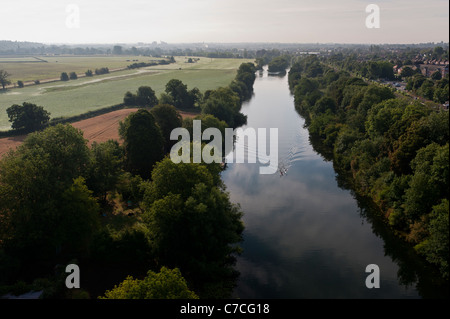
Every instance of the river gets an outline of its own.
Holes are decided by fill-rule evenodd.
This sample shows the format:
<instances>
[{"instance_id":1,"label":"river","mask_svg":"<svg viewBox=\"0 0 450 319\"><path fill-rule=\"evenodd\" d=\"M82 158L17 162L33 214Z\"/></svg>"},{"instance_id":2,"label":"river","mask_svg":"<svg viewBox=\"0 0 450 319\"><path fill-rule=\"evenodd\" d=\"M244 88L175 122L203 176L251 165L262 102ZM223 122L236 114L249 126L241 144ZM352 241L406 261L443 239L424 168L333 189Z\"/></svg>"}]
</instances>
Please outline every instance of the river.
<instances>
[{"instance_id":1,"label":"river","mask_svg":"<svg viewBox=\"0 0 450 319\"><path fill-rule=\"evenodd\" d=\"M260 164L230 163L222 175L232 202L239 203L244 213L243 220L245 224L244 239L242 244L243 252L237 259L236 267L240 274L234 294L238 298L276 298L280 299L309 298L421 298L429 291L434 291L426 279L417 278L426 271L426 266L410 267L417 260L405 246L386 232L349 190L339 187L333 164L317 153L311 144L304 120L295 110L294 99L289 90L287 76L271 76L265 71L258 72L254 85L254 97L243 105L242 112L248 116L246 128L278 128L278 148L279 166L286 170L285 174L260 175L259 170ZM366 278L371 274L365 270L370 263L379 266L380 288L366 288ZM418 286L425 286L420 293Z\"/></svg>"}]
</instances>

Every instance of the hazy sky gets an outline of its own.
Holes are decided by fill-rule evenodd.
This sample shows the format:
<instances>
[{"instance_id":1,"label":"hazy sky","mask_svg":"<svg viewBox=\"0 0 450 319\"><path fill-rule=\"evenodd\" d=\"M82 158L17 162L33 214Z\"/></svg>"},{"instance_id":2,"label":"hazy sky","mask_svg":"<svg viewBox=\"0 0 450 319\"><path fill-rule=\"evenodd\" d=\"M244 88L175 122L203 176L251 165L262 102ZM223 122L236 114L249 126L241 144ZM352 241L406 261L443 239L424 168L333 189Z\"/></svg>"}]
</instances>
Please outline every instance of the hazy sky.
<instances>
[{"instance_id":1,"label":"hazy sky","mask_svg":"<svg viewBox=\"0 0 450 319\"><path fill-rule=\"evenodd\" d=\"M90 0L0 0L0 40L13 40L52 43L126 43L164 41L171 43L190 42L228 42L343 43L409 43L449 41L449 0L443 0L262 0ZM367 5L373 3L380 7L380 28L367 29L365 22L368 15L365 10Z\"/></svg>"}]
</instances>

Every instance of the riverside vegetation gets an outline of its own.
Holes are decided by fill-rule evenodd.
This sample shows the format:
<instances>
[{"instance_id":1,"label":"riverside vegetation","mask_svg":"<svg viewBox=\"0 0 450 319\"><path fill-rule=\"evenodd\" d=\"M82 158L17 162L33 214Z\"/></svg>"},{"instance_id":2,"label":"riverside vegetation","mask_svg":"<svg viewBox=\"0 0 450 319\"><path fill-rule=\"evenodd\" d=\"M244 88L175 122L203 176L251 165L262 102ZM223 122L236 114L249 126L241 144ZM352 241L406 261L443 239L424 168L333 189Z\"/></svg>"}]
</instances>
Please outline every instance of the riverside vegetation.
<instances>
[{"instance_id":1,"label":"riverside vegetation","mask_svg":"<svg viewBox=\"0 0 450 319\"><path fill-rule=\"evenodd\" d=\"M385 220L394 232L413 246L416 252L438 269L443 281L448 281L449 275L448 262L449 252L449 117L446 111L433 109L417 101L395 96L392 89L375 84L370 84L344 71L338 71L332 68L315 56L300 57L292 66L289 73L289 84L295 98L296 109L305 118L311 137L319 141L323 154L334 162L335 169L341 176L345 176L351 187L358 195L371 199L377 205Z\"/></svg>"}]
</instances>

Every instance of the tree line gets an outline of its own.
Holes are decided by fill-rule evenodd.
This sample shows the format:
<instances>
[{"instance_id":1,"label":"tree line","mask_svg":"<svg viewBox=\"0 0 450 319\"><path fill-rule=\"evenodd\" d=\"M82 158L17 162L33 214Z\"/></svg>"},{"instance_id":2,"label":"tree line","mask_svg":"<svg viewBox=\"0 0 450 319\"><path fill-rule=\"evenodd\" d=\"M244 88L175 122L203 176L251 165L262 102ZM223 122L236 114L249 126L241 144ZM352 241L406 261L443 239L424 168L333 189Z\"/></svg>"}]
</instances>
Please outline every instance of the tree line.
<instances>
[{"instance_id":1,"label":"tree line","mask_svg":"<svg viewBox=\"0 0 450 319\"><path fill-rule=\"evenodd\" d=\"M119 133L123 141L122 145L112 140L102 143L94 143L89 147L81 131L70 125L60 124L29 134L24 143L4 156L0 162L0 293L18 286L44 289L44 296L52 298L98 297L107 298L230 298L238 273L234 268L235 256L240 253L243 228L241 207L231 202L220 175L222 168L219 163L174 164L167 155L172 141L168 138L172 129L181 126L189 128L193 120L183 120L176 106L159 103L150 108L143 107L120 123ZM204 92L198 118L202 119L202 130L210 125L221 128L242 123L244 116L238 116L241 102L251 95L255 69L253 64L242 64L229 87ZM120 272L96 295L95 282L84 282L85 289L75 293L64 288L64 273L56 270L55 264L78 263L81 269L97 269L96 279L115 270ZM218 101L220 113L206 104ZM230 121L220 120L214 113Z\"/></svg>"},{"instance_id":2,"label":"tree line","mask_svg":"<svg viewBox=\"0 0 450 319\"><path fill-rule=\"evenodd\" d=\"M405 89L419 96L431 101L441 104L449 100L449 74L443 76L441 71L437 70L432 73L428 76L423 75L420 66L426 60L443 61L448 59L448 49L444 49L440 45L433 48L419 49L409 49L404 52L388 53L380 54L381 49L376 50L372 53L350 52L346 54L341 53L333 54L324 60L328 63L339 68L368 79L375 80L405 81L407 84ZM396 74L394 68L401 70Z\"/></svg>"},{"instance_id":3,"label":"tree line","mask_svg":"<svg viewBox=\"0 0 450 319\"><path fill-rule=\"evenodd\" d=\"M136 93L126 92L123 101L126 106L152 107L158 104L167 104L172 105L181 110L199 112L212 115L221 121L225 121L230 127L237 127L246 123L246 117L240 111L243 102L249 99L253 93L253 84L256 77L255 73L256 69L253 63L242 63L238 69L234 80L228 86L219 88L212 90L207 90L203 93L197 88L188 89L188 86L178 79L172 79L166 83L164 92L162 92L158 98L154 90L148 86L143 86L139 87Z\"/></svg>"},{"instance_id":4,"label":"tree line","mask_svg":"<svg viewBox=\"0 0 450 319\"><path fill-rule=\"evenodd\" d=\"M370 198L379 207L391 229L414 247L415 251L438 269L443 279L448 280L449 232L449 165L448 161L449 147L449 118L447 112L432 109L421 103L394 96L392 89L375 84L369 84L359 78L353 77L344 71L337 71L323 64L315 56L309 56L299 60L293 65L289 74L289 83L294 95L296 108L305 118L311 135L318 138L327 148L336 168L348 176L352 187L357 194Z\"/></svg>"}]
</instances>

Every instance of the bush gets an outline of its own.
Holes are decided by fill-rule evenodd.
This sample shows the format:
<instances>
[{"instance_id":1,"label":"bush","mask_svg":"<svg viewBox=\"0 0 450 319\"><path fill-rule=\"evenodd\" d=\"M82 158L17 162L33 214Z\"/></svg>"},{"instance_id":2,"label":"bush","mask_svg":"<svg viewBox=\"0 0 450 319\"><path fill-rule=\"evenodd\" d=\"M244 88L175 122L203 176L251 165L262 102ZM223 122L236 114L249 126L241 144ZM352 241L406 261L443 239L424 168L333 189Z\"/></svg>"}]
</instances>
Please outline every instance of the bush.
<instances>
[{"instance_id":1,"label":"bush","mask_svg":"<svg viewBox=\"0 0 450 319\"><path fill-rule=\"evenodd\" d=\"M95 74L98 75L105 74L109 73L109 69L106 67L102 67L104 68L97 69L95 70Z\"/></svg>"},{"instance_id":2,"label":"bush","mask_svg":"<svg viewBox=\"0 0 450 319\"><path fill-rule=\"evenodd\" d=\"M6 110L9 118L9 121L12 122L12 128L16 130L24 130L29 132L37 130L45 126L48 122L50 118L50 113L44 110L43 106L39 106L30 103L24 102L23 105L13 105Z\"/></svg>"},{"instance_id":3,"label":"bush","mask_svg":"<svg viewBox=\"0 0 450 319\"><path fill-rule=\"evenodd\" d=\"M63 81L68 81L69 79L69 77L67 73L66 72L62 72L64 73L61 73L60 80Z\"/></svg>"}]
</instances>

